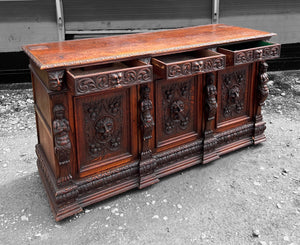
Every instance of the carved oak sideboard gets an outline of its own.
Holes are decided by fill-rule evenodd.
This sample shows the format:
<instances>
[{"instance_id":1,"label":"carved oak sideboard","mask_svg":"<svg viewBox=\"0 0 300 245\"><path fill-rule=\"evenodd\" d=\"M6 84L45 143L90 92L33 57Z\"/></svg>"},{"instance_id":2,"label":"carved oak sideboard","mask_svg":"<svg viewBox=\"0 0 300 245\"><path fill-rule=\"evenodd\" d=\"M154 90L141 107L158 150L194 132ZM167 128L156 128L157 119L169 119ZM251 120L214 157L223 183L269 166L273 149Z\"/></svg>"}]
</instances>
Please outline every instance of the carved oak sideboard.
<instances>
[{"instance_id":1,"label":"carved oak sideboard","mask_svg":"<svg viewBox=\"0 0 300 245\"><path fill-rule=\"evenodd\" d=\"M160 178L191 166L210 162L224 154L252 144L257 144L265 140L264 131L266 127L262 119L261 108L268 94L268 81L266 60L280 57L280 45L267 42L275 34L256 30L218 24L149 33L30 45L23 47L30 59L35 106L38 141L36 152L38 157L37 164L41 178L45 186L52 210L57 221L82 211L83 207L134 188L143 188L158 182Z\"/></svg>"}]
</instances>

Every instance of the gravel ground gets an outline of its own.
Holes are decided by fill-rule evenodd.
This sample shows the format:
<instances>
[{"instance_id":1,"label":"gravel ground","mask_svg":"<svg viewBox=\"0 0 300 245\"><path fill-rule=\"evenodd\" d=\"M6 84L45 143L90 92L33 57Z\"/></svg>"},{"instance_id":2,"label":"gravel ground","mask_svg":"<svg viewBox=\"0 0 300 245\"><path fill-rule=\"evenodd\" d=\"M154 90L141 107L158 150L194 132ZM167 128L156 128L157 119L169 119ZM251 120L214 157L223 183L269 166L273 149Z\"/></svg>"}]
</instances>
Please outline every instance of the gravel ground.
<instances>
[{"instance_id":1,"label":"gravel ground","mask_svg":"<svg viewBox=\"0 0 300 245\"><path fill-rule=\"evenodd\" d=\"M218 160L206 165L196 166L179 173L163 178L161 182L143 190L134 190L91 206L87 207L84 212L58 223L54 221L45 192L37 171L34 149L36 142L36 134L32 93L32 89L13 89L1 88L0 93L0 113L1 117L0 140L0 244L155 244L222 244L300 245L300 112L300 71L270 72L270 94L263 111L267 127L266 133L267 141L257 146L248 147L227 155Z\"/></svg>"}]
</instances>

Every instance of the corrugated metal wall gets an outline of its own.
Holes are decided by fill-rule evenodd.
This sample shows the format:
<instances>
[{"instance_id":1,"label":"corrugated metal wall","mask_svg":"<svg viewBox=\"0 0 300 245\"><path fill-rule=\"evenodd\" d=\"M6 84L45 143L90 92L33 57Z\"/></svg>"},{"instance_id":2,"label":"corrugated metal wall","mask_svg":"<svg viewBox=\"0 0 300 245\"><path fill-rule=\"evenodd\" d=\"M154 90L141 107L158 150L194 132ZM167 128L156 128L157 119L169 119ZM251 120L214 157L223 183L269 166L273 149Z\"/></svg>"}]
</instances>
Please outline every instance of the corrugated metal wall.
<instances>
[{"instance_id":1,"label":"corrugated metal wall","mask_svg":"<svg viewBox=\"0 0 300 245\"><path fill-rule=\"evenodd\" d=\"M209 24L211 21L211 0L202 0L204 1L194 0L177 1L171 0L147 0L149 1L133 0L129 1L119 0L100 1L88 0L84 1L84 5L81 0L75 0L69 1L63 0L66 25L66 30L72 31L77 30L102 30L108 29L112 30L117 29L158 29L182 27L187 26Z\"/></svg>"},{"instance_id":2,"label":"corrugated metal wall","mask_svg":"<svg viewBox=\"0 0 300 245\"><path fill-rule=\"evenodd\" d=\"M56 26L56 15L55 2L54 0L26 1L6 1L0 0L0 52L20 51L22 45L32 43L56 41L58 37Z\"/></svg>"},{"instance_id":3,"label":"corrugated metal wall","mask_svg":"<svg viewBox=\"0 0 300 245\"><path fill-rule=\"evenodd\" d=\"M267 31L276 33L279 35L271 39L273 41L282 43L295 43L300 42L300 1L294 0L286 0L282 1L278 0L253 0L249 1L243 0L220 0L220 23L223 23Z\"/></svg>"},{"instance_id":4,"label":"corrugated metal wall","mask_svg":"<svg viewBox=\"0 0 300 245\"><path fill-rule=\"evenodd\" d=\"M156 29L164 29L188 26L202 25L211 23L211 18L212 0L188 0L184 1L174 0L150 0L146 1L136 0L127 1L121 0L98 1L92 0L63 0L66 31L67 34L81 34L85 31L92 33L101 29L105 35L105 30L139 30L144 31ZM23 44L58 41L56 18L55 0L42 0L38 1L28 0L12 0L8 1L0 0L0 52L20 51ZM249 1L243 0L220 0L220 23L235 25L274 32L278 33L278 37L271 39L281 43L293 43L300 42L300 1L288 0L283 1L275 0L253 0Z\"/></svg>"}]
</instances>

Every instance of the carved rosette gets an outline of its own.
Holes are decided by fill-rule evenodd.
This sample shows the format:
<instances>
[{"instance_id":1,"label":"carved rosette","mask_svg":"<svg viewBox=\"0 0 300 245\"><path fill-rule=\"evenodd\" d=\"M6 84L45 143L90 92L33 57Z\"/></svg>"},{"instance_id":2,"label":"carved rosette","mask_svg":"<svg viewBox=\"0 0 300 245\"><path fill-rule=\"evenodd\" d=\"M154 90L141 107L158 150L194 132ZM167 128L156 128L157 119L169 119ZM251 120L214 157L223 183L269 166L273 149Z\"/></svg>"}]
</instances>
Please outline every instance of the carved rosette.
<instances>
[{"instance_id":1,"label":"carved rosette","mask_svg":"<svg viewBox=\"0 0 300 245\"><path fill-rule=\"evenodd\" d=\"M269 93L269 90L267 84L269 80L267 72L268 64L265 62L261 62L259 65L258 85L258 94L257 96L259 105L262 106L267 98Z\"/></svg>"},{"instance_id":2,"label":"carved rosette","mask_svg":"<svg viewBox=\"0 0 300 245\"><path fill-rule=\"evenodd\" d=\"M210 58L202 60L184 63L180 64L176 64L167 66L167 78L171 79L172 78L182 77L184 76L197 74L202 73L206 73L208 72L220 70L225 68L225 57L219 57L217 58Z\"/></svg>"},{"instance_id":3,"label":"carved rosette","mask_svg":"<svg viewBox=\"0 0 300 245\"><path fill-rule=\"evenodd\" d=\"M54 119L52 125L53 123L54 145L55 155L57 160L60 167L60 173L61 171L60 177L58 180L58 184L61 184L67 182L72 179L72 177L70 171L70 160L71 146L71 142L69 137L69 133L70 129L69 122L65 117L65 107L61 104L56 104L53 109Z\"/></svg>"},{"instance_id":4,"label":"carved rosette","mask_svg":"<svg viewBox=\"0 0 300 245\"><path fill-rule=\"evenodd\" d=\"M62 88L63 78L64 74L64 70L60 71L52 71L48 73L49 85L49 89L53 91L60 91Z\"/></svg>"},{"instance_id":5,"label":"carved rosette","mask_svg":"<svg viewBox=\"0 0 300 245\"><path fill-rule=\"evenodd\" d=\"M152 81L152 70L151 66L146 68L137 69L133 70L121 71L117 72L98 75L90 77L80 78L75 80L75 89L76 94L80 95L81 94L85 94L93 92L100 91L108 89L134 85L136 84L148 82Z\"/></svg>"},{"instance_id":6,"label":"carved rosette","mask_svg":"<svg viewBox=\"0 0 300 245\"><path fill-rule=\"evenodd\" d=\"M192 108L191 101L191 80L186 82L174 83L170 85L164 86L162 87L163 99L162 103L163 109L163 132L168 135L182 131L186 130L189 126L191 122L191 106Z\"/></svg>"}]
</instances>

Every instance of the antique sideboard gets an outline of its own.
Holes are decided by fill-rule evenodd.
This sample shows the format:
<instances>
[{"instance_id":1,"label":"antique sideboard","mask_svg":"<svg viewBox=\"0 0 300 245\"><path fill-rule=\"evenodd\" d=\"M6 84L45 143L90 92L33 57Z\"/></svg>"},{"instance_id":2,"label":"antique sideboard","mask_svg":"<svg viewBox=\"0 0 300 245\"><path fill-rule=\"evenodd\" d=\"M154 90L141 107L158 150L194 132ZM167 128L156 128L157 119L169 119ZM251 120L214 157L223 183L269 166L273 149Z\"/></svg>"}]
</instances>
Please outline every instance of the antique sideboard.
<instances>
[{"instance_id":1,"label":"antique sideboard","mask_svg":"<svg viewBox=\"0 0 300 245\"><path fill-rule=\"evenodd\" d=\"M267 41L276 34L221 24L210 25L147 33L29 45L22 47L30 59L35 106L38 141L36 148L38 169L46 190L52 210L57 221L82 211L83 207L134 188L143 188L158 182L162 177L197 164L204 164L219 158L224 154L246 146L265 141L264 131L266 127L261 114L261 109L268 94L268 80L266 60L280 57L280 45Z\"/></svg>"}]
</instances>

